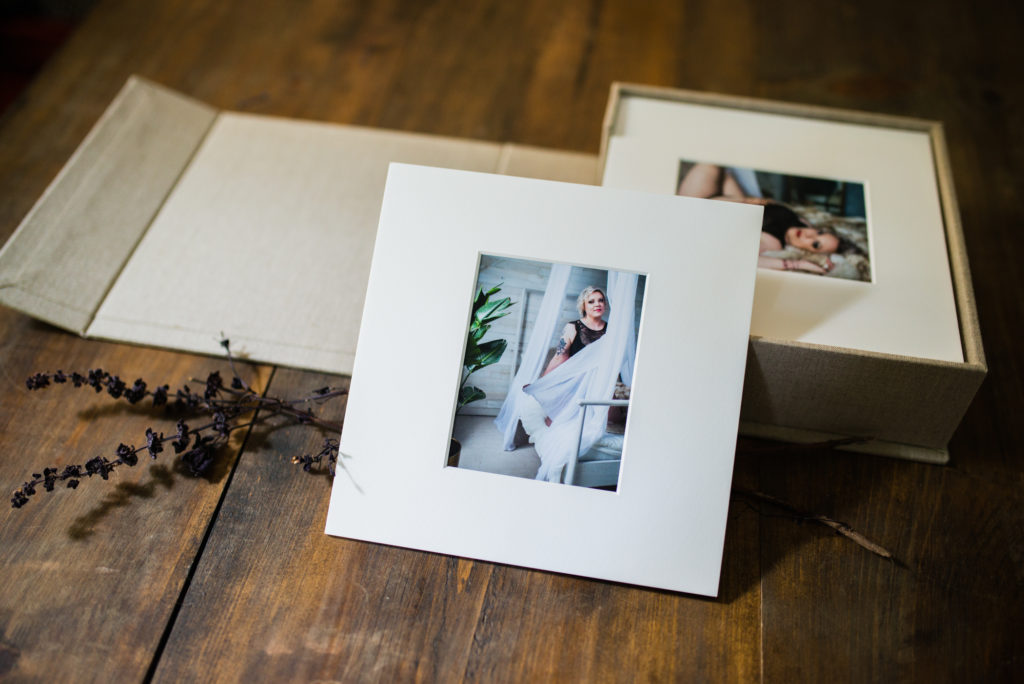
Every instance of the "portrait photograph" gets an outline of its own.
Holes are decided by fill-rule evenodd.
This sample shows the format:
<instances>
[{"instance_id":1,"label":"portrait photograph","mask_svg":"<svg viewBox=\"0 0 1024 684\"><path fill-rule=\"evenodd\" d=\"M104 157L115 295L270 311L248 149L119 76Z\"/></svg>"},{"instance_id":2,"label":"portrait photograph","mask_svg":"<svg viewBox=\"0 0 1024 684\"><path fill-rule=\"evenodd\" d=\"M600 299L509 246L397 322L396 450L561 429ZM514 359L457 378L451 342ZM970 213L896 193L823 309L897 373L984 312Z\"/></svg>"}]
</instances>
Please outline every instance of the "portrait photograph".
<instances>
[{"instance_id":1,"label":"portrait photograph","mask_svg":"<svg viewBox=\"0 0 1024 684\"><path fill-rule=\"evenodd\" d=\"M482 254L470 313L448 466L542 481L616 491L623 456L629 404L646 278L634 273Z\"/></svg>"},{"instance_id":2,"label":"portrait photograph","mask_svg":"<svg viewBox=\"0 0 1024 684\"><path fill-rule=\"evenodd\" d=\"M807 177L683 159L679 162L676 195L759 204L764 210L758 268L867 282L872 281L864 183L824 178Z\"/></svg>"},{"instance_id":3,"label":"portrait photograph","mask_svg":"<svg viewBox=\"0 0 1024 684\"><path fill-rule=\"evenodd\" d=\"M964 360L944 226L943 208L935 178L932 142L926 133L833 120L821 120L791 113L779 114L649 97L624 97L607 143L602 183L605 187L659 193L721 205L757 207L761 213L755 271L756 287L749 333L754 337L956 362ZM722 265L736 258L734 254L709 254L690 245L678 257L689 268L704 262Z\"/></svg>"},{"instance_id":4,"label":"portrait photograph","mask_svg":"<svg viewBox=\"0 0 1024 684\"><path fill-rule=\"evenodd\" d=\"M391 163L382 204L325 529L332 535L481 560L706 595L717 594L754 292L761 209L753 205ZM679 255L688 249L735 255L724 264L709 260L681 268Z\"/></svg>"}]
</instances>

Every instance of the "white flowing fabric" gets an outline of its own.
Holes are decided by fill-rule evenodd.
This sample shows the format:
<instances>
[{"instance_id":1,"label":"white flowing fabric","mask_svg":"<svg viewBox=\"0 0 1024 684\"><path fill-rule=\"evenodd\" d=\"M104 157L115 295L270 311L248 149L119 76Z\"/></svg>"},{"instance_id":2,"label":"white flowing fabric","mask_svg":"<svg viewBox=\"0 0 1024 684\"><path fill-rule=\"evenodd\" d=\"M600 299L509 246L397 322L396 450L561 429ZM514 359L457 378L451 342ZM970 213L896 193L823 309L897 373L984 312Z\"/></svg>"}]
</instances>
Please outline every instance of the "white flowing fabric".
<instances>
[{"instance_id":1,"label":"white flowing fabric","mask_svg":"<svg viewBox=\"0 0 1024 684\"><path fill-rule=\"evenodd\" d=\"M623 383L627 386L631 387L633 383L632 375L635 364L636 345L635 310L636 289L639 276L635 274L629 274L616 271L609 271L608 280L608 287L610 291L616 291L620 286L619 282L622 278L622 296L628 297L628 318L623 322L625 341L620 371Z\"/></svg>"},{"instance_id":2,"label":"white flowing fabric","mask_svg":"<svg viewBox=\"0 0 1024 684\"><path fill-rule=\"evenodd\" d=\"M495 421L504 438L502 447L508 451L514 449L514 440L517 424L524 410L524 397L521 388L535 380L540 374L547 355L549 343L559 319L560 311L565 299L571 266L564 264L553 264L537 318L532 333L522 357L520 365L510 385L507 396Z\"/></svg>"},{"instance_id":3,"label":"white flowing fabric","mask_svg":"<svg viewBox=\"0 0 1024 684\"><path fill-rule=\"evenodd\" d=\"M514 390L509 394L528 395L535 399L552 422L550 427L530 435L542 462L535 479L559 481L563 468L577 452L584 453L604 435L609 408L598 406L586 407L584 430L580 440L579 421L583 408L578 405L581 400L611 399L620 372L626 384L631 383L636 340L635 317L636 274L609 271L606 296L610 309L606 335L578 352L546 376L535 380L522 393ZM515 398L516 404L521 406L525 398ZM539 333L535 326L534 335Z\"/></svg>"}]
</instances>

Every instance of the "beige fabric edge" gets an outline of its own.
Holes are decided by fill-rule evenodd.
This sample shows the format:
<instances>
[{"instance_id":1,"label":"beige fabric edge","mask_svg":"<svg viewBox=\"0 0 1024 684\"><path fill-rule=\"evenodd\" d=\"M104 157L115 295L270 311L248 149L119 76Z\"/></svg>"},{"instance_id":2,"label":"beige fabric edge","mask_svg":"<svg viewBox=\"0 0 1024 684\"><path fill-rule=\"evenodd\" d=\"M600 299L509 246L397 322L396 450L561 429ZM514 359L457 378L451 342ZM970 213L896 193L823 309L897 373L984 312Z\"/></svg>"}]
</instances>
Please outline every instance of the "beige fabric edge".
<instances>
[{"instance_id":1,"label":"beige fabric edge","mask_svg":"<svg viewBox=\"0 0 1024 684\"><path fill-rule=\"evenodd\" d=\"M496 173L515 176L581 184L594 185L598 183L597 157L591 154L560 151L508 143L503 146Z\"/></svg>"},{"instance_id":2,"label":"beige fabric edge","mask_svg":"<svg viewBox=\"0 0 1024 684\"><path fill-rule=\"evenodd\" d=\"M84 335L97 308L217 115L213 108L136 77L130 78L62 170L52 182L0 252L0 302L68 330Z\"/></svg>"},{"instance_id":3,"label":"beige fabric edge","mask_svg":"<svg viewBox=\"0 0 1024 684\"><path fill-rule=\"evenodd\" d=\"M853 444L838 447L840 450L916 461L933 464L946 464L949 460L949 452L946 448L937 449L881 440L869 440L863 443ZM753 422L741 421L739 429L741 435L777 441L807 444L848 437L848 435L797 429L774 425L767 425Z\"/></svg>"},{"instance_id":4,"label":"beige fabric edge","mask_svg":"<svg viewBox=\"0 0 1024 684\"><path fill-rule=\"evenodd\" d=\"M984 369L970 364L944 364L836 349L806 347L754 338L750 342L745 379L741 420L751 422L915 445L933 449L944 449L971 402L985 374Z\"/></svg>"}]
</instances>

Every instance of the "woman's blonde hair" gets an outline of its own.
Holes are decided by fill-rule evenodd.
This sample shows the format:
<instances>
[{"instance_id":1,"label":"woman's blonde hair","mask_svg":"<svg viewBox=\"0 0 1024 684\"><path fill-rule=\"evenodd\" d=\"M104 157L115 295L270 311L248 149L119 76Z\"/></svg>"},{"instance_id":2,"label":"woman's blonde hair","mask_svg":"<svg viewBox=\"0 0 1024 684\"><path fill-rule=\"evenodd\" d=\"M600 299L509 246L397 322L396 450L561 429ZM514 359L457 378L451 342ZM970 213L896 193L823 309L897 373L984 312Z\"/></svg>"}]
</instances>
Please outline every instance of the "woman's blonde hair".
<instances>
[{"instance_id":1,"label":"woman's blonde hair","mask_svg":"<svg viewBox=\"0 0 1024 684\"><path fill-rule=\"evenodd\" d=\"M594 292L599 292L605 297L605 312L610 311L610 303L607 294L603 288L592 286L586 286L581 292L577 300L577 309L582 320L586 315L585 304L586 299Z\"/></svg>"}]
</instances>

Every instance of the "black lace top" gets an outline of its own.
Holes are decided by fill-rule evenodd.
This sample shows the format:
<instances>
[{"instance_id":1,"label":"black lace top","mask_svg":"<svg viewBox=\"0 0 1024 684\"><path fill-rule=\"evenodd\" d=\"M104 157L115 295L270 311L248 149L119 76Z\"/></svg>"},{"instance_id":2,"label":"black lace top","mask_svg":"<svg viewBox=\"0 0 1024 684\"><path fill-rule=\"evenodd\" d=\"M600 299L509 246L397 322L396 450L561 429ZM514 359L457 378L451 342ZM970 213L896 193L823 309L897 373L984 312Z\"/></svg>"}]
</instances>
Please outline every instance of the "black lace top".
<instances>
[{"instance_id":1,"label":"black lace top","mask_svg":"<svg viewBox=\"0 0 1024 684\"><path fill-rule=\"evenodd\" d=\"M576 331L576 335L568 350L569 358L586 346L599 339L604 335L607 329L607 324L600 331L589 329L581 320L572 321Z\"/></svg>"},{"instance_id":2,"label":"black lace top","mask_svg":"<svg viewBox=\"0 0 1024 684\"><path fill-rule=\"evenodd\" d=\"M774 203L768 203L764 208L762 231L776 237L782 245L783 250L787 245L785 235L789 228L806 225L795 212L780 204Z\"/></svg>"}]
</instances>

